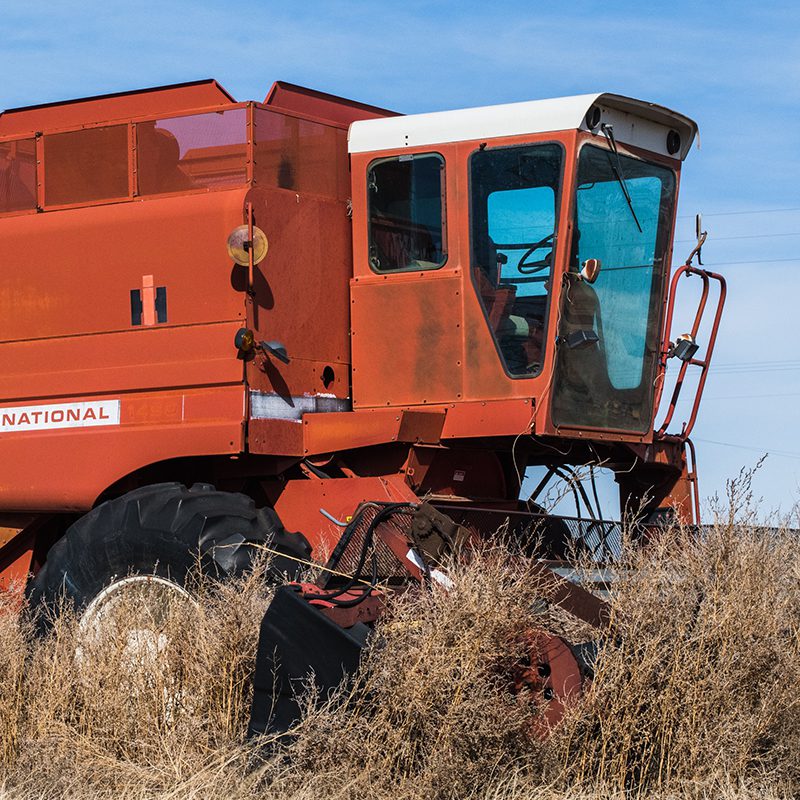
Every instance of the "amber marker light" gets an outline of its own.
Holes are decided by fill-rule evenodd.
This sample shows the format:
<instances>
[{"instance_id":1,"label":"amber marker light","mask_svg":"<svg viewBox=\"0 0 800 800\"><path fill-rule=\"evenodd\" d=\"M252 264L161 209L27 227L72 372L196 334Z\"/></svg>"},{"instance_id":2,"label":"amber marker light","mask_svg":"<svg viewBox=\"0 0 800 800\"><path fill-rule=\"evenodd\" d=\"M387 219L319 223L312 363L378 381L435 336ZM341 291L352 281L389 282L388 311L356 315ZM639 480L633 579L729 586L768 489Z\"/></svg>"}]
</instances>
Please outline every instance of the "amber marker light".
<instances>
[{"instance_id":1,"label":"amber marker light","mask_svg":"<svg viewBox=\"0 0 800 800\"><path fill-rule=\"evenodd\" d=\"M247 224L239 226L232 231L227 240L227 251L232 260L240 266L250 266L250 249L253 253L253 263L258 264L266 257L269 245L266 234L255 225L252 229L252 240L249 239Z\"/></svg>"},{"instance_id":2,"label":"amber marker light","mask_svg":"<svg viewBox=\"0 0 800 800\"><path fill-rule=\"evenodd\" d=\"M255 344L254 334L252 330L247 328L241 328L236 332L234 344L241 353L247 353L251 351Z\"/></svg>"}]
</instances>

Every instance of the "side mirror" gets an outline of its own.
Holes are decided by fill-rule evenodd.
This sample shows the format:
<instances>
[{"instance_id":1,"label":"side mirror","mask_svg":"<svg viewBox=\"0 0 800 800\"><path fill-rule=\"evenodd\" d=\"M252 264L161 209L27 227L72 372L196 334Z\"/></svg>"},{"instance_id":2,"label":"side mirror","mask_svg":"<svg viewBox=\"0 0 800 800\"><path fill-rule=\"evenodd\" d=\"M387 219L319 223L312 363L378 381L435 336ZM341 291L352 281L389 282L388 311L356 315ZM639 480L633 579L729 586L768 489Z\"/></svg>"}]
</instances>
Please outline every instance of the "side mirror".
<instances>
[{"instance_id":1,"label":"side mirror","mask_svg":"<svg viewBox=\"0 0 800 800\"><path fill-rule=\"evenodd\" d=\"M592 285L596 280L599 274L602 265L600 260L595 258L590 258L583 262L580 273L583 280Z\"/></svg>"}]
</instances>

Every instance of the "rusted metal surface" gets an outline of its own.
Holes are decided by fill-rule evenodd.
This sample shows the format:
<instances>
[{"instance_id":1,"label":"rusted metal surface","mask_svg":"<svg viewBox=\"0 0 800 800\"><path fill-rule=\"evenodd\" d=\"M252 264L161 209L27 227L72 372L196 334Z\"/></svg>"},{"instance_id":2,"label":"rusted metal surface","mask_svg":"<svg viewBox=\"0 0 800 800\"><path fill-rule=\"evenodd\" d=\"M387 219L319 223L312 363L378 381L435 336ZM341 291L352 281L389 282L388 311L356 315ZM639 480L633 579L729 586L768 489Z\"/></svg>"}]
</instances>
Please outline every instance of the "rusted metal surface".
<instances>
[{"instance_id":1,"label":"rusted metal surface","mask_svg":"<svg viewBox=\"0 0 800 800\"><path fill-rule=\"evenodd\" d=\"M0 476L0 509L11 511L86 511L92 507L101 493L113 483L147 465L173 458L178 454L197 457L223 453L238 454L244 449L242 418L243 396L241 385L192 390L124 395L120 403L120 424L114 425L25 433L5 433L0 436L0 456L3 466ZM0 422L4 412L0 407Z\"/></svg>"},{"instance_id":2,"label":"rusted metal surface","mask_svg":"<svg viewBox=\"0 0 800 800\"><path fill-rule=\"evenodd\" d=\"M460 275L446 270L357 277L351 287L352 308L353 398L355 408L436 404L458 401L463 397L462 381L464 358L459 311L463 286Z\"/></svg>"},{"instance_id":3,"label":"rusted metal surface","mask_svg":"<svg viewBox=\"0 0 800 800\"><path fill-rule=\"evenodd\" d=\"M348 336L349 316L348 281L351 269L350 225L343 202L282 189L259 189L248 192L247 201L252 205L254 220L267 236L269 248L266 258L254 268L253 303L247 325L253 330L257 341L279 339L284 344L291 359L288 365L262 353L247 361L247 381L251 390L270 392L286 397L315 395L349 400L350 341Z\"/></svg>"},{"instance_id":4,"label":"rusted metal surface","mask_svg":"<svg viewBox=\"0 0 800 800\"><path fill-rule=\"evenodd\" d=\"M440 441L447 413L445 409L426 411L409 409L402 412L397 438L400 442L425 443L435 444Z\"/></svg>"},{"instance_id":5,"label":"rusted metal surface","mask_svg":"<svg viewBox=\"0 0 800 800\"><path fill-rule=\"evenodd\" d=\"M567 708L581 699L584 689L584 681L578 661L568 645L563 639L540 630L531 630L522 646L527 652L524 659L512 665L511 674L514 692L528 696L534 712L531 723L531 730L536 739L545 740L553 729L562 719Z\"/></svg>"}]
</instances>

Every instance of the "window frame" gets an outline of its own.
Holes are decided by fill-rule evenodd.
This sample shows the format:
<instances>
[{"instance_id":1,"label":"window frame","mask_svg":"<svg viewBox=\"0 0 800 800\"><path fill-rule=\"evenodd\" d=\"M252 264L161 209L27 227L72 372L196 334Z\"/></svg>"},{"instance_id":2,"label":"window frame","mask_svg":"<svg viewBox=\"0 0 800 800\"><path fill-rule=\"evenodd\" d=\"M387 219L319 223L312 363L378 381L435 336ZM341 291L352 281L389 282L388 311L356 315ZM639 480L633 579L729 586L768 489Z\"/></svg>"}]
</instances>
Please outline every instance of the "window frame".
<instances>
[{"instance_id":1,"label":"window frame","mask_svg":"<svg viewBox=\"0 0 800 800\"><path fill-rule=\"evenodd\" d=\"M376 158L368 163L365 176L366 196L367 248L367 262L372 273L385 276L413 272L434 272L442 269L447 265L449 258L449 249L447 215L447 162L445 156L437 151L426 151L417 153L404 153L391 156ZM442 261L434 267L425 267L417 265L411 265L403 268L387 269L376 269L372 263L370 253L373 245L371 203L369 184L369 174L377 166L383 163L396 162L403 160L412 161L417 158L434 157L440 161L441 189L440 195L441 203L441 223Z\"/></svg>"},{"instance_id":2,"label":"window frame","mask_svg":"<svg viewBox=\"0 0 800 800\"><path fill-rule=\"evenodd\" d=\"M489 334L492 340L502 367L506 375L513 380L534 380L543 374L547 358L549 343L547 335L551 324L554 289L553 279L559 271L559 255L563 248L560 243L560 223L563 212L564 183L567 173L568 150L564 142L557 139L545 139L527 142L496 145L492 147L485 144L480 145L470 152L467 161L468 220L469 240L469 269L470 279ZM551 285L547 295L543 342L540 361L538 370L522 374L510 372L499 342L489 323L489 315L483 302L476 276L476 266L473 262L474 258L474 202L472 161L476 154L504 150L537 147L545 145L555 145L559 147L561 154L560 178L555 196L555 215L551 267Z\"/></svg>"}]
</instances>

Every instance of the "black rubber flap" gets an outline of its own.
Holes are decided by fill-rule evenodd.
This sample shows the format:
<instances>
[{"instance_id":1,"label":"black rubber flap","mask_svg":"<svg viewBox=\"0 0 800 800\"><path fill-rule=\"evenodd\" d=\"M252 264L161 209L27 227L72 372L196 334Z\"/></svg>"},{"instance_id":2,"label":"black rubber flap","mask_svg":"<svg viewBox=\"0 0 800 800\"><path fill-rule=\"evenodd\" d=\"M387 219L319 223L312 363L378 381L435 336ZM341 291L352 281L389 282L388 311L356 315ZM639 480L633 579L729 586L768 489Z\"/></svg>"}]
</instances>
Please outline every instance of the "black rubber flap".
<instances>
[{"instance_id":1,"label":"black rubber flap","mask_svg":"<svg viewBox=\"0 0 800 800\"><path fill-rule=\"evenodd\" d=\"M371 629L360 622L348 629L342 628L305 600L298 587L284 586L277 590L261 624L254 681L254 694L248 736L262 733L279 734L287 732L300 717L300 709L297 699L312 677L323 698L358 668L362 651Z\"/></svg>"}]
</instances>

